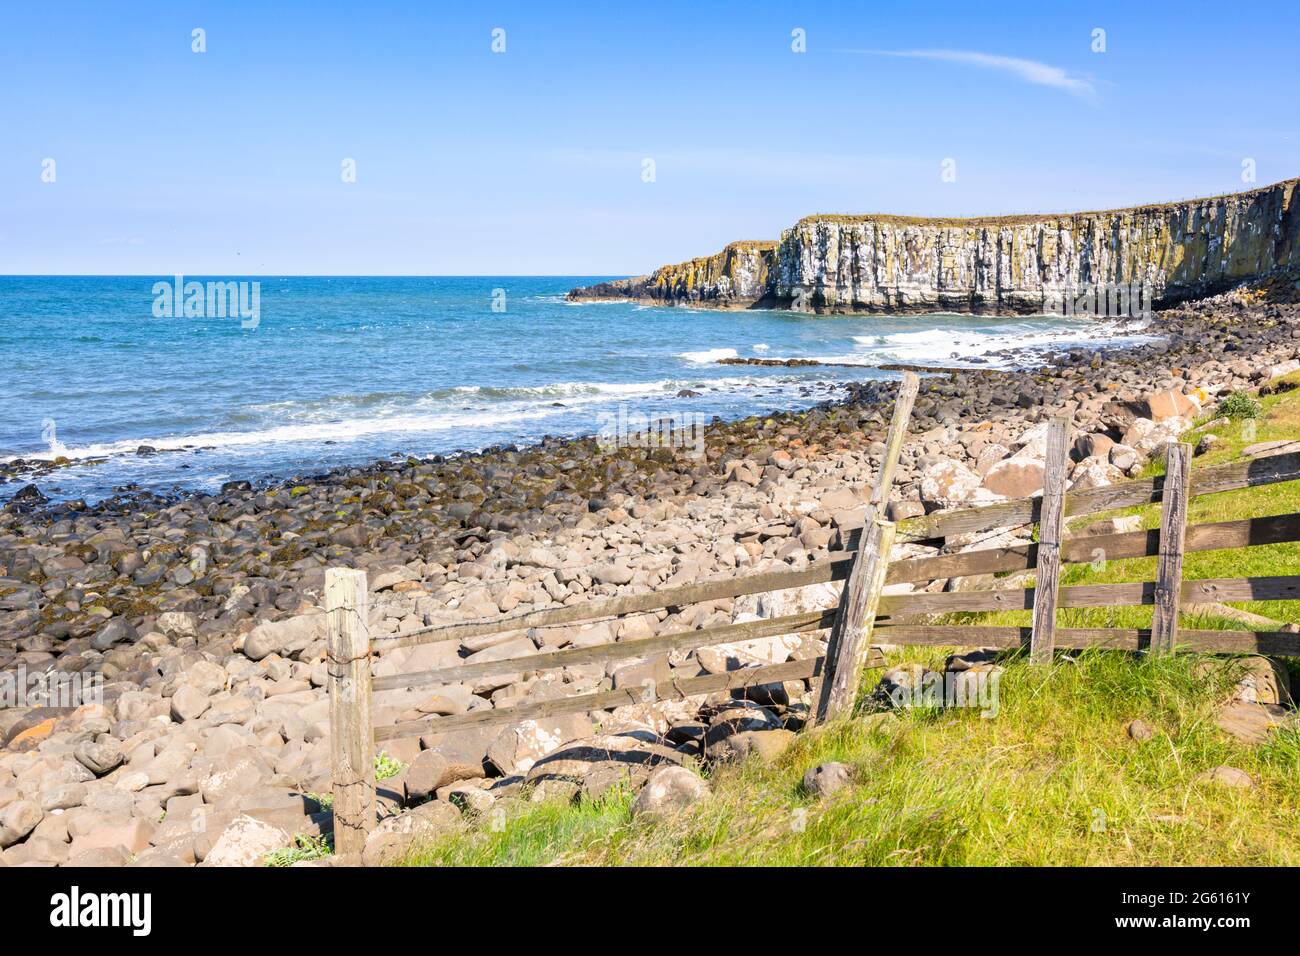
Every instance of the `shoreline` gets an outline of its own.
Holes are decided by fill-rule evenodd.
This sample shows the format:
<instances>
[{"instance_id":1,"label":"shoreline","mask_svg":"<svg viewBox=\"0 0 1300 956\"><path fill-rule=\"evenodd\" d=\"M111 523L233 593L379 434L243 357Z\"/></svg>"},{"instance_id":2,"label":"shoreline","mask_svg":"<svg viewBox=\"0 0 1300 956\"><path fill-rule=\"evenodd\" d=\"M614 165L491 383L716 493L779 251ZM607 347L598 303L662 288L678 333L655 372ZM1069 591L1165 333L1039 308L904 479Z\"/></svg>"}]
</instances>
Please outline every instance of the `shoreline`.
<instances>
[{"instance_id":1,"label":"shoreline","mask_svg":"<svg viewBox=\"0 0 1300 956\"><path fill-rule=\"evenodd\" d=\"M25 486L0 509L0 560L10 573L0 576L0 616L0 646L33 634L28 627L49 622L11 620L25 606L11 594L33 586L15 571L16 544L62 523L94 524L83 536L92 539L103 525L154 520L164 514L254 513L278 556L297 555L306 532L318 538L374 518L375 509L347 492L358 485L405 486L380 512L385 520L400 514L418 527L420 539L436 538L452 551L458 538L506 533L555 510L554 494L585 499L578 512L601 512L623 500L654 500L687 492L706 500L719 492L732 465L773 444L843 453L881 438L897 379L842 383L846 397L802 410L781 410L711 423L704 430L707 455L697 462L679 449L627 447L605 452L592 435L420 457L395 452L389 457L304 475L227 481L220 492L185 491L176 496L145 492L112 496L90 505L74 500L43 505ZM1198 386L1197 376L1169 375L1156 367L1195 356L1204 346L1204 328L1225 340L1223 357L1257 365L1260 349L1291 346L1295 305L1223 308L1210 302L1198 311L1183 309L1162 312L1165 337L1155 342L1097 350L1073 349L1057 356L1057 364L1022 370L971 368L920 369L924 374L913 420L913 447L925 447L925 454L903 459L895 495L917 503L923 471L941 457L964 458L971 448L998 445L994 440L962 443L954 431L979 425L992 435L1030 426L1062 411L1072 414L1077 432L1109 433L1116 441L1145 391ZM193 590L203 575L186 573L176 559L142 575L130 562L103 577L125 592L141 597L146 590L158 601L123 602L141 608L157 603L156 614L182 606L210 610L217 597ZM60 551L75 545L95 553L78 567L40 569L50 559L32 560L29 573L41 582L66 576L70 585L120 549L63 540ZM174 529L165 543L171 553L208 545L208 532ZM351 532L355 549L389 528L380 523L366 533ZM60 614L64 638L86 633L86 628ZM286 576L272 565L258 565L259 576ZM221 615L220 627L235 627L243 616ZM493 483L493 476L516 472L520 481ZM1079 401L1088 386L1107 400ZM948 428L943 445L928 436L937 428ZM1244 366L1235 375L1238 385L1252 380ZM294 516L278 528L274 519L279 511ZM48 606L43 596L31 595L31 606ZM345 552L323 552L331 560Z\"/></svg>"},{"instance_id":2,"label":"shoreline","mask_svg":"<svg viewBox=\"0 0 1300 956\"><path fill-rule=\"evenodd\" d=\"M214 483L205 488L194 481L165 487L146 478L123 477L121 482L91 498L55 488L60 474L72 469L88 469L128 460L196 455L221 450L221 446L187 441L184 445L171 445L179 438L116 442L139 447L108 453L102 451L75 457L66 453L32 452L0 460L0 511L21 491L31 494L31 503L43 503L28 486L33 484L53 509L68 504L67 513L89 514L105 503L119 504L135 496L155 507L219 493ZM900 360L851 362L820 358L724 357L710 360L708 365L739 368L856 369L879 373L915 372L925 377L986 370L1023 375L1051 365L1055 357L1081 347L1107 353L1132 348L1132 342L1116 344L1113 339L1136 332L1141 337L1159 339L1161 334L1149 328L1151 318L1133 319L1097 318L1098 328L1087 344L1007 346L957 359L958 365L932 365ZM325 480L335 471L375 467L396 460L440 461L444 459L494 455L508 449L525 450L543 443L582 442L595 436L593 432L564 432L433 452L412 452L399 447L387 452L361 451L315 471L282 467L266 471L253 467L229 476L223 486L249 482L255 489L268 489L299 480ZM801 414L820 407L848 402L861 382L820 379L795 384L805 397L820 391L830 396L790 407L789 396L775 397L760 393L763 380L755 380L750 405L764 408L762 412L726 412L708 416L728 424L758 415ZM658 396L666 402L699 396L692 386ZM302 442L335 445L339 441L304 438ZM704 416L688 406L681 410L684 416Z\"/></svg>"}]
</instances>

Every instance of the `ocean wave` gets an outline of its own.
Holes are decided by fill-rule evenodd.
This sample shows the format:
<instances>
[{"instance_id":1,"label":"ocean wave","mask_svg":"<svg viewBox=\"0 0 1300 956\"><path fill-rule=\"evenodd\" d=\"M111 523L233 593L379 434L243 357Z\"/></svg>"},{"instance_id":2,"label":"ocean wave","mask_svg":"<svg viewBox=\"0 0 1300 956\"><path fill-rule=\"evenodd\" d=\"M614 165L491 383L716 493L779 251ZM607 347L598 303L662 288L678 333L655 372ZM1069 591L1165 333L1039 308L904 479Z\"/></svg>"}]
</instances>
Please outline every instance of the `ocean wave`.
<instances>
[{"instance_id":1,"label":"ocean wave","mask_svg":"<svg viewBox=\"0 0 1300 956\"><path fill-rule=\"evenodd\" d=\"M456 429L470 430L547 417L561 410L542 407L530 409L502 409L495 411L450 412L435 414L356 418L339 421L285 424L244 431L227 431L89 444L65 449L64 454L73 459L114 457L134 453L142 444L161 452L296 443L341 442L387 434L420 434Z\"/></svg>"},{"instance_id":2,"label":"ocean wave","mask_svg":"<svg viewBox=\"0 0 1300 956\"><path fill-rule=\"evenodd\" d=\"M713 349L677 353L676 357L680 358L695 364L713 364L722 359L739 357L735 348L715 348Z\"/></svg>"},{"instance_id":3,"label":"ocean wave","mask_svg":"<svg viewBox=\"0 0 1300 956\"><path fill-rule=\"evenodd\" d=\"M673 398L677 389L744 394L809 386L809 380L792 376L736 376L710 379L667 379L636 383L566 382L508 388L460 386L432 391L417 397L392 393L338 396L322 399L286 401L246 407L231 415L230 421L264 423L247 428L229 428L189 434L142 437L51 448L0 457L0 461L56 455L77 459L133 456L141 445L165 452L201 449L234 449L297 443L347 442L382 435L418 435L458 430L473 432L572 414L588 408L587 414L595 414L599 406L631 401ZM594 418L586 430L597 430Z\"/></svg>"},{"instance_id":4,"label":"ocean wave","mask_svg":"<svg viewBox=\"0 0 1300 956\"><path fill-rule=\"evenodd\" d=\"M860 362L902 362L920 364L953 364L1005 351L1025 353L1029 357L1037 357L1041 352L1074 347L1094 347L1100 342L1116 345L1134 345L1154 339L1128 323L1091 321L1062 327L1059 323L1046 327L1042 319L965 329L937 328L913 331L852 336L852 341L861 348L852 356L840 357ZM994 360L978 363L986 367L1014 367L1023 363L1014 356L997 356Z\"/></svg>"}]
</instances>

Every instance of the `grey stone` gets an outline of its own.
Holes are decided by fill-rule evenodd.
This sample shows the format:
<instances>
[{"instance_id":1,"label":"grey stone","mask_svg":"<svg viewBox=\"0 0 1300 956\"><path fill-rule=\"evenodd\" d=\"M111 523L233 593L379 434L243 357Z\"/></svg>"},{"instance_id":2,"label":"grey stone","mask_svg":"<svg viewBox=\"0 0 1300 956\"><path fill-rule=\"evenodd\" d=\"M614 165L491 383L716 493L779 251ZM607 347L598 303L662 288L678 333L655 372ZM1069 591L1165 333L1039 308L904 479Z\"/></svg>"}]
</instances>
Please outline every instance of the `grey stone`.
<instances>
[{"instance_id":1,"label":"grey stone","mask_svg":"<svg viewBox=\"0 0 1300 956\"><path fill-rule=\"evenodd\" d=\"M665 765L655 769L650 775L631 808L632 815L651 818L668 815L686 808L708 796L710 791L707 783L691 771L679 766Z\"/></svg>"},{"instance_id":2,"label":"grey stone","mask_svg":"<svg viewBox=\"0 0 1300 956\"><path fill-rule=\"evenodd\" d=\"M803 775L802 782L804 790L813 795L824 798L848 786L852 782L853 770L850 765L838 762L827 762L811 768Z\"/></svg>"},{"instance_id":3,"label":"grey stone","mask_svg":"<svg viewBox=\"0 0 1300 956\"><path fill-rule=\"evenodd\" d=\"M112 771L123 762L124 756L120 742L110 736L97 741L84 740L76 745L74 752L75 760L97 776L102 776Z\"/></svg>"}]
</instances>

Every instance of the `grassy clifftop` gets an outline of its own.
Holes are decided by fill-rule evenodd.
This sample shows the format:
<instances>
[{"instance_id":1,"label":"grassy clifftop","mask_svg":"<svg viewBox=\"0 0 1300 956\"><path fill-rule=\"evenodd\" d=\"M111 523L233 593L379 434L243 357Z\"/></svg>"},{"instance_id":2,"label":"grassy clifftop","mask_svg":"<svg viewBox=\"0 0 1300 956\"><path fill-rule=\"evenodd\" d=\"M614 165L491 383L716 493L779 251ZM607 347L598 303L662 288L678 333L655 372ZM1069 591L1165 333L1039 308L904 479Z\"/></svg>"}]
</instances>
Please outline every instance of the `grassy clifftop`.
<instances>
[{"instance_id":1,"label":"grassy clifftop","mask_svg":"<svg viewBox=\"0 0 1300 956\"><path fill-rule=\"evenodd\" d=\"M775 242L733 243L717 254L659 268L650 274L571 291L571 300L626 299L727 308L775 307L822 312L914 313L940 311L1035 314L1060 294L1108 284L1139 284L1160 305L1206 296L1278 271L1300 269L1300 219L1293 202L1298 179L1235 194L1093 212L962 218L926 218L884 214L862 215L823 214L802 218Z\"/></svg>"}]
</instances>

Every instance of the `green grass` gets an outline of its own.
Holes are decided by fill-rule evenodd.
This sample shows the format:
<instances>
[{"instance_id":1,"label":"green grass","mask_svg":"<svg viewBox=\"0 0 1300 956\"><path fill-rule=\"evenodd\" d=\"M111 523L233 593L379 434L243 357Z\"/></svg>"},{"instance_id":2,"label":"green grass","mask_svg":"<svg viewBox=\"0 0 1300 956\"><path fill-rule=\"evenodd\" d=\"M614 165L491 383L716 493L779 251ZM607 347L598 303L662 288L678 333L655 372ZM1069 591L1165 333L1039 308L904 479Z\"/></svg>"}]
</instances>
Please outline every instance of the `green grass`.
<instances>
[{"instance_id":1,"label":"green grass","mask_svg":"<svg viewBox=\"0 0 1300 956\"><path fill-rule=\"evenodd\" d=\"M1114 652L1092 651L1041 669L1017 658L1008 662L1000 683L999 714L990 720L969 709L908 713L874 726L860 719L802 735L773 767L753 760L713 772L713 797L659 824L630 817L628 795L578 805L521 802L493 829L477 827L421 848L409 855L405 865L896 865L1300 864L1300 736L1288 729L1263 748L1248 748L1217 731L1212 715L1233 679L1228 669L1200 675L1193 657L1140 658ZM802 793L803 771L825 760L844 760L858 769L855 784L823 803ZM1224 764L1243 768L1259 782L1252 790L1234 790L1193 780L1199 772ZM1154 738L1138 744L1123 729L1132 718L1141 718L1157 730ZM899 657L939 664L943 652L915 649Z\"/></svg>"},{"instance_id":2,"label":"green grass","mask_svg":"<svg viewBox=\"0 0 1300 956\"><path fill-rule=\"evenodd\" d=\"M1243 745L1216 728L1215 715L1236 677L1230 661L1207 671L1200 656L1151 657L1095 649L1059 659L1047 668L1031 667L1018 653L1008 657L999 685L999 713L990 720L969 709L906 711L883 721L855 720L803 734L773 766L752 760L711 771L712 797L660 823L631 818L629 794L576 804L518 801L503 815L416 849L402 862L412 865L1300 865L1300 732L1290 723L1262 746ZM1214 427L1219 444L1193 464L1197 468L1232 460L1251 442L1300 436L1300 391L1262 398L1262 418ZM1187 578L1287 574L1300 566L1300 544L1189 554L1184 565ZM1300 511L1300 481L1206 496L1190 505L1191 523ZM1156 561L1148 558L1066 567L1063 584L1151 580ZM855 783L823 803L802 791L804 771L829 759L855 766ZM1064 609L1059 622L1065 626L1149 627L1149 608ZM1242 791L1196 780L1197 775L1222 764L1240 768L1254 777L1257 786ZM890 656L890 661L941 665L945 649L910 647ZM1282 602L1245 602L1234 605L1284 621L1300 620L1296 609ZM1029 624L1027 612L960 616L987 623ZM1156 730L1148 741L1132 741L1124 727L1138 717ZM1242 627L1229 619L1184 616L1186 627ZM1139 515L1145 528L1158 526L1158 506L1112 512ZM880 671L868 671L863 690L875 683Z\"/></svg>"},{"instance_id":3,"label":"green grass","mask_svg":"<svg viewBox=\"0 0 1300 956\"><path fill-rule=\"evenodd\" d=\"M319 859L332 854L333 849L329 836L315 837L303 834L295 834L292 847L275 851L264 857L263 865L267 867L287 867L299 862Z\"/></svg>"},{"instance_id":4,"label":"green grass","mask_svg":"<svg viewBox=\"0 0 1300 956\"><path fill-rule=\"evenodd\" d=\"M1254 419L1260 417L1262 410L1260 403L1249 393L1243 390L1236 390L1223 399L1218 408L1219 413L1231 419Z\"/></svg>"},{"instance_id":5,"label":"green grass","mask_svg":"<svg viewBox=\"0 0 1300 956\"><path fill-rule=\"evenodd\" d=\"M380 751L374 756L375 776L377 781L389 779L400 774L405 767L402 763L389 755L384 751Z\"/></svg>"}]
</instances>

